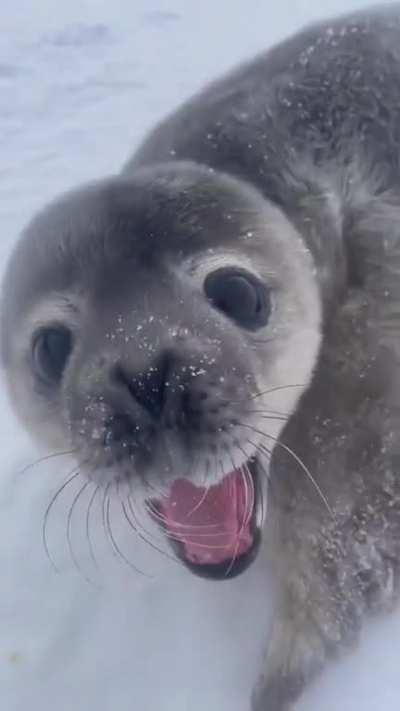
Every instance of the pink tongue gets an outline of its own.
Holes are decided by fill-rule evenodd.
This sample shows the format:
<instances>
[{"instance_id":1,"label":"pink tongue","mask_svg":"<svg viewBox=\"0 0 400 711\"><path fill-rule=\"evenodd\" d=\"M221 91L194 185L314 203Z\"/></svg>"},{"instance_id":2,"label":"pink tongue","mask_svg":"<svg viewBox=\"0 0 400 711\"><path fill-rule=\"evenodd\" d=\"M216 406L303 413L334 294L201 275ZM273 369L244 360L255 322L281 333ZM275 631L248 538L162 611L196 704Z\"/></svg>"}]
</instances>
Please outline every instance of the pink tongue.
<instances>
[{"instance_id":1,"label":"pink tongue","mask_svg":"<svg viewBox=\"0 0 400 711\"><path fill-rule=\"evenodd\" d=\"M182 479L174 481L168 498L156 504L159 512L165 519L165 525L169 533L183 545L184 555L189 562L199 565L219 564L233 559L249 551L253 543L253 535L251 529L251 521L254 505L253 487L249 485L248 476L239 469L224 477L221 483L206 489L197 487L187 480Z\"/></svg>"}]
</instances>

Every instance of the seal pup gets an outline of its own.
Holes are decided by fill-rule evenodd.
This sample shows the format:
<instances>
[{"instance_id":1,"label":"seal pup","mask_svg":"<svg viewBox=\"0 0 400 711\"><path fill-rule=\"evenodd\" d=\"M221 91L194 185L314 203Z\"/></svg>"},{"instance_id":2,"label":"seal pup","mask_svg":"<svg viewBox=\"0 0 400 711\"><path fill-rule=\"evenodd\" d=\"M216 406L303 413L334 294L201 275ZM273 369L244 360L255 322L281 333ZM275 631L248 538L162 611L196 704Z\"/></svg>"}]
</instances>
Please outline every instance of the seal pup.
<instances>
[{"instance_id":1,"label":"seal pup","mask_svg":"<svg viewBox=\"0 0 400 711\"><path fill-rule=\"evenodd\" d=\"M27 428L53 448L73 448L83 476L142 506L159 523L179 559L195 573L221 579L241 573L254 559L261 542L268 548L272 573L281 590L263 668L252 702L255 711L288 711L329 659L354 646L367 615L393 606L398 598L400 550L399 426L400 422L400 226L399 161L400 130L400 7L396 4L313 25L205 89L154 130L119 175L84 187L59 198L32 220L12 254L4 280L1 310L1 357L13 405Z\"/></svg>"}]
</instances>

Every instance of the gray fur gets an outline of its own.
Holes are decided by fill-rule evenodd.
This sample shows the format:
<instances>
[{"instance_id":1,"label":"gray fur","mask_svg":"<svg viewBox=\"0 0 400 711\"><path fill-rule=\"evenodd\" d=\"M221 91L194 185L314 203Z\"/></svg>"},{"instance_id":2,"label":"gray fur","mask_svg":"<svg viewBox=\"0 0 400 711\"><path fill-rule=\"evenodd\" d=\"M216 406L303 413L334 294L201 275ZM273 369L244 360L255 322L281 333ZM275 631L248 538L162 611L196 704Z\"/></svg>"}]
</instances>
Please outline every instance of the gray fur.
<instances>
[{"instance_id":1,"label":"gray fur","mask_svg":"<svg viewBox=\"0 0 400 711\"><path fill-rule=\"evenodd\" d=\"M278 447L271 466L273 500L267 525L278 531L272 553L285 591L269 648L266 669L254 699L256 711L283 711L325 664L325 660L356 642L365 613L391 607L398 596L400 545L400 6L381 7L315 25L291 38L198 95L156 129L124 169L129 174L136 166L169 157L194 159L248 180L283 210L300 231L314 255L320 282L333 308L326 313L322 347L313 381L280 439L305 461L336 513L331 521L301 477L294 460Z\"/></svg>"},{"instance_id":2,"label":"gray fur","mask_svg":"<svg viewBox=\"0 0 400 711\"><path fill-rule=\"evenodd\" d=\"M200 93L154 130L118 176L65 197L36 218L15 251L6 276L2 312L2 355L14 403L40 435L49 432L49 404L61 424L82 422L82 403L76 377L87 385L86 401L93 403L96 377L103 393L108 359L125 357L136 369L142 356L117 336L112 348L105 347L107 329L115 329L115 317L121 310L127 335L151 315L142 300L135 316L127 307L149 288L158 321L156 332L148 327L147 338L165 338L167 323L190 332L183 349L197 364L203 344L217 343L213 367L228 378L227 390L213 385L207 373L201 386L219 400L239 387L243 398L262 383L274 385L281 362L287 385L297 364L309 377L302 391L285 404L288 420L275 447L269 472L271 500L263 538L270 549L272 571L283 586L264 669L253 698L255 711L287 711L329 659L354 646L366 615L392 607L398 598L400 562L400 238L400 7L396 5L359 13L308 28ZM275 344L262 345L210 313L189 278L191 260L206 264L208 248L241 254L278 285ZM73 407L66 411L64 401L35 400L26 365L27 341L21 340L22 321L29 336L30 310L45 294L67 295L72 318L92 324L73 359L65 388ZM334 512L329 516L314 488L286 447L294 451L308 469ZM103 359L100 365L88 357L94 342ZM302 328L302 348L293 354L293 343ZM182 298L181 309L172 309L177 294ZM324 318L320 329L317 294ZM89 312L78 311L80 298ZM209 422L210 412L203 412L203 423ZM89 441L90 423L82 438ZM93 322L101 312L102 324Z\"/></svg>"}]
</instances>

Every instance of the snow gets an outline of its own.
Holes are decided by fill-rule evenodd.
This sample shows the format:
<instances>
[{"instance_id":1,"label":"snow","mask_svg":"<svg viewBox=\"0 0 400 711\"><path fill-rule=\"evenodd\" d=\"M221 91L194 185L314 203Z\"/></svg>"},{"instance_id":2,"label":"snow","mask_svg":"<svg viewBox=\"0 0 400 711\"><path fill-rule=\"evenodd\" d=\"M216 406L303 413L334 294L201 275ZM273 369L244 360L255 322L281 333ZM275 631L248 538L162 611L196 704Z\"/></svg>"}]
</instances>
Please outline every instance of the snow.
<instances>
[{"instance_id":1,"label":"snow","mask_svg":"<svg viewBox=\"0 0 400 711\"><path fill-rule=\"evenodd\" d=\"M137 540L112 509L113 530L126 557L145 571L144 577L116 559L101 529L101 509L95 501L92 516L93 540L100 572L95 569L86 537L85 511L89 501L86 490L77 501L70 527L75 555L83 572L76 571L67 547L67 511L77 491L74 480L54 503L48 526L49 547L60 571L56 573L44 553L41 537L42 519L52 495L72 470L66 457L25 468L39 456L14 420L2 390L2 474L0 488L0 682L2 711L25 709L95 711L249 711L248 697L266 638L271 611L264 590L270 587L260 559L243 577L225 584L197 580ZM235 0L73 0L57 4L49 0L14 0L2 8L0 46L0 218L1 222L0 265L4 262L20 230L35 210L57 193L86 180L117 171L148 128L202 84L311 19L350 8L348 0L281 0L278 12L268 2ZM360 651L333 667L298 706L298 711L393 710L399 708L398 652L400 643L400 613L370 625Z\"/></svg>"}]
</instances>

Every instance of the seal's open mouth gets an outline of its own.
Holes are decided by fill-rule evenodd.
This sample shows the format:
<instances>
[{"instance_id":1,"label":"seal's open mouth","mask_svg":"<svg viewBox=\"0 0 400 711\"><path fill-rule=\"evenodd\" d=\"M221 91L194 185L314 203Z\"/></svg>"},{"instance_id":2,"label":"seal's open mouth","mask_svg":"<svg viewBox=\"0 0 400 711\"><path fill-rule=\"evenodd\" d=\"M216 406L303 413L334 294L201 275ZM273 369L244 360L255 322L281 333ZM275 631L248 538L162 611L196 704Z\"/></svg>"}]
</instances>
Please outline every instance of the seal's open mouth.
<instances>
[{"instance_id":1,"label":"seal's open mouth","mask_svg":"<svg viewBox=\"0 0 400 711\"><path fill-rule=\"evenodd\" d=\"M185 479L178 479L174 481L167 497L152 502L155 517L171 540L178 556L193 572L201 576L217 579L231 578L243 572L256 557L260 541L260 513L261 503L258 491L258 483L256 462L250 461L240 468L226 475L219 484L206 488L198 487Z\"/></svg>"}]
</instances>

